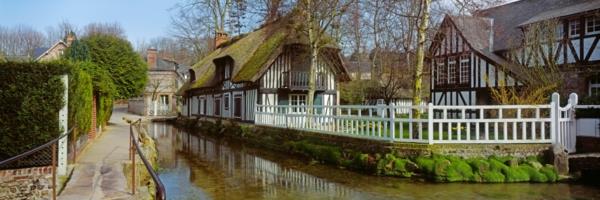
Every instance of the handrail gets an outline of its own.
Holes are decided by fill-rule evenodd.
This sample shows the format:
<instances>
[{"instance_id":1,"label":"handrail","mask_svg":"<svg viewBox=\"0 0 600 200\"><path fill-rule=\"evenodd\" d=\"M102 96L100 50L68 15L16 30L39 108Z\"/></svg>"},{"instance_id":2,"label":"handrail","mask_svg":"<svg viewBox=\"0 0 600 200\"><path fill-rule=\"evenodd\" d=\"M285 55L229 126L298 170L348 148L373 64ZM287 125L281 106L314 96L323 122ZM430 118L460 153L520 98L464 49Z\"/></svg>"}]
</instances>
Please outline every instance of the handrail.
<instances>
[{"instance_id":1,"label":"handrail","mask_svg":"<svg viewBox=\"0 0 600 200\"><path fill-rule=\"evenodd\" d=\"M130 155L131 160L132 158L132 192L134 195L136 190L135 185L135 151L139 155L145 167L154 181L156 188L155 199L160 200L166 200L166 195L165 188L162 182L141 150L138 141L133 133L133 125L135 124L139 125L141 123L141 119L139 119L130 123L130 140L132 144L133 142L133 146L129 149L133 151Z\"/></svg>"},{"instance_id":2,"label":"handrail","mask_svg":"<svg viewBox=\"0 0 600 200\"><path fill-rule=\"evenodd\" d=\"M56 178L57 152L57 147L56 143L60 140L67 136L72 132L74 128L69 129L66 134L63 134L56 138L44 144L32 149L25 152L2 161L0 161L0 166L6 164L10 163L14 161L25 157L42 150L42 149L47 148L51 146L52 156L51 168L52 176L52 199L55 200L57 195Z\"/></svg>"},{"instance_id":3,"label":"handrail","mask_svg":"<svg viewBox=\"0 0 600 200\"><path fill-rule=\"evenodd\" d=\"M7 164L24 157L28 156L41 150L50 146L59 140L70 134L73 130L73 128L72 128L66 133L68 134L63 134L56 138L42 145L32 149L25 152L12 157L2 161L0 161L0 166L3 165Z\"/></svg>"}]
</instances>

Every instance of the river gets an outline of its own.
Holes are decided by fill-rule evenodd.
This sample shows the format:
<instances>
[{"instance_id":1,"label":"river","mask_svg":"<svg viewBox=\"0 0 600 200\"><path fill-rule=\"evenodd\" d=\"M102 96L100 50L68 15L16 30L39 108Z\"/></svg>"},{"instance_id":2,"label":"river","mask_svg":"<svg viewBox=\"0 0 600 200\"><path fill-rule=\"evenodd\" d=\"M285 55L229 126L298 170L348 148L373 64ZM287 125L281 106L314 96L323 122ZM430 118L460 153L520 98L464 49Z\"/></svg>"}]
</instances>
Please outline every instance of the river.
<instances>
[{"instance_id":1,"label":"river","mask_svg":"<svg viewBox=\"0 0 600 200\"><path fill-rule=\"evenodd\" d=\"M239 143L222 139L217 139L201 134L190 134L165 123L153 123L148 126L149 134L156 139L159 156L159 176L165 185L168 199L285 199L455 199L600 199L600 186L561 183L551 184L518 183L506 184L437 183L431 183L413 179L370 176L336 168L315 164L296 158L246 146Z\"/></svg>"}]
</instances>

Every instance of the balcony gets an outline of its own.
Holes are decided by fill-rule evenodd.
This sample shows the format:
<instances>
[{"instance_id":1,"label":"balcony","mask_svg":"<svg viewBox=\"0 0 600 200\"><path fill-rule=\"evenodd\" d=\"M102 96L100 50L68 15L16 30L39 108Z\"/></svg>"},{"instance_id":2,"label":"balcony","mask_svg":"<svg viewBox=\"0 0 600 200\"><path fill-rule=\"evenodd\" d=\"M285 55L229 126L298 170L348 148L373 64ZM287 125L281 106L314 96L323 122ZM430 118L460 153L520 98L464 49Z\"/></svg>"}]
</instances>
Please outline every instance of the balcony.
<instances>
[{"instance_id":1,"label":"balcony","mask_svg":"<svg viewBox=\"0 0 600 200\"><path fill-rule=\"evenodd\" d=\"M293 71L289 72L283 72L283 87L292 90L308 90L309 88L309 72L305 71ZM316 90L327 90L327 81L326 77L324 73L317 73L316 80Z\"/></svg>"}]
</instances>

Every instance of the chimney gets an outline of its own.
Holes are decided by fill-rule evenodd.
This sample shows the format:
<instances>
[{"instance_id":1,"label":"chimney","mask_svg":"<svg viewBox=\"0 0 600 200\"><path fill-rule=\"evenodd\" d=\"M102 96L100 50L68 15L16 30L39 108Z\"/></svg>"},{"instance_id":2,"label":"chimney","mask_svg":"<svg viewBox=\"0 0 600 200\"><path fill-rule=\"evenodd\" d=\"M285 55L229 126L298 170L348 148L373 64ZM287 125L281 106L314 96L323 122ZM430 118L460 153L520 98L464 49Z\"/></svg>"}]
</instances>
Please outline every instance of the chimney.
<instances>
[{"instance_id":1,"label":"chimney","mask_svg":"<svg viewBox=\"0 0 600 200\"><path fill-rule=\"evenodd\" d=\"M150 70L156 68L157 62L157 49L153 48L149 48L148 50L147 48L147 54L146 58L148 66L148 70L149 68Z\"/></svg>"},{"instance_id":2,"label":"chimney","mask_svg":"<svg viewBox=\"0 0 600 200\"><path fill-rule=\"evenodd\" d=\"M66 44L67 46L71 46L71 45L76 38L75 39L75 34L73 32L69 32L66 37Z\"/></svg>"},{"instance_id":3,"label":"chimney","mask_svg":"<svg viewBox=\"0 0 600 200\"><path fill-rule=\"evenodd\" d=\"M228 34L224 32L218 31L215 34L215 43L214 45L215 49L219 47L218 46L222 44L228 40Z\"/></svg>"}]
</instances>

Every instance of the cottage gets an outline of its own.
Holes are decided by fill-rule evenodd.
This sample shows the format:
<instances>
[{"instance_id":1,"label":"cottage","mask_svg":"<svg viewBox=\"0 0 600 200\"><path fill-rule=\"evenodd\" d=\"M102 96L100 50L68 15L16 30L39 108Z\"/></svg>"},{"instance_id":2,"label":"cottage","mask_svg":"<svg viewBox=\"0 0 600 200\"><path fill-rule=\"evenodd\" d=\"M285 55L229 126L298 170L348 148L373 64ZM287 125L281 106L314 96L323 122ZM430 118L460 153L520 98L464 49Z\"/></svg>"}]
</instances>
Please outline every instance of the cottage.
<instances>
[{"instance_id":1,"label":"cottage","mask_svg":"<svg viewBox=\"0 0 600 200\"><path fill-rule=\"evenodd\" d=\"M145 59L148 66L148 81L146 85L144 93L142 96L130 99L128 103L128 111L134 113L146 116L161 116L175 114L178 109L177 99L175 94L178 89L185 83L189 67L180 64L172 60L165 58L159 56L157 49L151 48L146 50L146 55Z\"/></svg>"},{"instance_id":2,"label":"cottage","mask_svg":"<svg viewBox=\"0 0 600 200\"><path fill-rule=\"evenodd\" d=\"M600 87L599 77L600 71L600 45L596 45L600 39L600 1L594 0L522 0L511 3L479 11L472 16L446 16L441 24L433 42L429 49L431 57L431 98L433 103L437 105L478 105L491 103L490 88L504 86L516 86L525 84L518 69L524 66L531 66L536 62L543 66L547 66L548 61L554 61L559 67L564 78L563 93L575 92L579 94L597 95ZM554 41L544 43L541 48L534 50L525 46L527 33L529 25L550 20L557 20L556 30L557 35ZM542 56L532 56L537 54Z\"/></svg>"},{"instance_id":3,"label":"cottage","mask_svg":"<svg viewBox=\"0 0 600 200\"><path fill-rule=\"evenodd\" d=\"M274 22L267 24L255 31L229 39L226 33L217 33L215 40L215 50L195 65L190 72L190 81L180 90L184 100L182 114L186 116L201 116L227 118L245 121L254 121L255 105L305 105L307 100L310 63L310 51L307 38L302 34L294 20L290 17L285 17ZM339 49L334 45L328 45L321 49L315 78L316 82L315 105L338 105L339 99L337 82L349 80Z\"/></svg>"},{"instance_id":4,"label":"cottage","mask_svg":"<svg viewBox=\"0 0 600 200\"><path fill-rule=\"evenodd\" d=\"M44 47L36 48L34 49L32 58L36 61L47 61L56 60L60 58L63 54L66 49L76 40L75 35L72 33L66 35L66 41L60 40L50 47Z\"/></svg>"}]
</instances>

